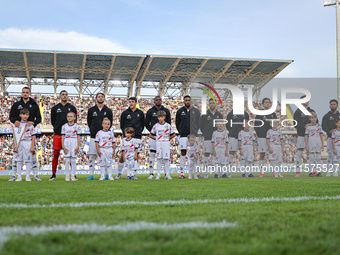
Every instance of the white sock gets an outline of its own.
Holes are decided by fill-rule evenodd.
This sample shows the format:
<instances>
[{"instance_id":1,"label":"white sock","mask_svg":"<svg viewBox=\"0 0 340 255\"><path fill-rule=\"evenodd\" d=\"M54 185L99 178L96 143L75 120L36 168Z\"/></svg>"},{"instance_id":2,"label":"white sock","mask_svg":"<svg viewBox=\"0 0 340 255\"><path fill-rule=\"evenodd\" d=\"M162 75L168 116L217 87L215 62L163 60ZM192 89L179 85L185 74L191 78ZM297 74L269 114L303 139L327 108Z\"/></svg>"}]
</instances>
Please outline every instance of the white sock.
<instances>
[{"instance_id":1,"label":"white sock","mask_svg":"<svg viewBox=\"0 0 340 255\"><path fill-rule=\"evenodd\" d=\"M76 158L71 158L71 176L74 177L75 176L76 166Z\"/></svg>"},{"instance_id":2,"label":"white sock","mask_svg":"<svg viewBox=\"0 0 340 255\"><path fill-rule=\"evenodd\" d=\"M209 157L204 156L203 159L203 165L205 169L207 169L209 161ZM206 171L207 173L207 170Z\"/></svg>"},{"instance_id":3,"label":"white sock","mask_svg":"<svg viewBox=\"0 0 340 255\"><path fill-rule=\"evenodd\" d=\"M96 155L89 155L89 165L90 175L93 175L94 174L95 162Z\"/></svg>"},{"instance_id":4,"label":"white sock","mask_svg":"<svg viewBox=\"0 0 340 255\"><path fill-rule=\"evenodd\" d=\"M70 166L71 160L68 156L66 159L65 157L65 173L66 177L69 177L70 173L69 168L70 170Z\"/></svg>"},{"instance_id":5,"label":"white sock","mask_svg":"<svg viewBox=\"0 0 340 255\"><path fill-rule=\"evenodd\" d=\"M333 164L334 159L333 154L333 152L329 153L328 152L327 163L327 168L328 170L331 166L329 165ZM333 167L334 169L334 166Z\"/></svg>"},{"instance_id":6,"label":"white sock","mask_svg":"<svg viewBox=\"0 0 340 255\"><path fill-rule=\"evenodd\" d=\"M315 160L315 154L314 153L310 153L309 156L309 163L311 164L315 164L316 163ZM315 169L315 165L314 168L312 165L311 167L311 171L314 171Z\"/></svg>"},{"instance_id":7,"label":"white sock","mask_svg":"<svg viewBox=\"0 0 340 255\"><path fill-rule=\"evenodd\" d=\"M104 178L105 174L106 167L104 166L100 166L101 174L101 178Z\"/></svg>"},{"instance_id":8,"label":"white sock","mask_svg":"<svg viewBox=\"0 0 340 255\"><path fill-rule=\"evenodd\" d=\"M126 170L128 178L130 175L130 167L131 169L130 165L127 165Z\"/></svg>"},{"instance_id":9,"label":"white sock","mask_svg":"<svg viewBox=\"0 0 340 255\"><path fill-rule=\"evenodd\" d=\"M166 177L167 176L171 176L169 174L169 170L170 160L168 159L163 159L164 169Z\"/></svg>"},{"instance_id":10,"label":"white sock","mask_svg":"<svg viewBox=\"0 0 340 255\"><path fill-rule=\"evenodd\" d=\"M277 176L278 170L277 165L278 167L278 162L275 160L271 160L271 165L273 169L274 176Z\"/></svg>"},{"instance_id":11,"label":"white sock","mask_svg":"<svg viewBox=\"0 0 340 255\"><path fill-rule=\"evenodd\" d=\"M297 172L300 172L300 166L302 163L302 157L303 151L299 150L297 150L296 162L296 166Z\"/></svg>"},{"instance_id":12,"label":"white sock","mask_svg":"<svg viewBox=\"0 0 340 255\"><path fill-rule=\"evenodd\" d=\"M122 172L122 168L123 170L124 163L118 163L118 173L121 174Z\"/></svg>"},{"instance_id":13,"label":"white sock","mask_svg":"<svg viewBox=\"0 0 340 255\"><path fill-rule=\"evenodd\" d=\"M12 176L16 176L17 170L17 163L16 160L15 162L13 158L12 163Z\"/></svg>"},{"instance_id":14,"label":"white sock","mask_svg":"<svg viewBox=\"0 0 340 255\"><path fill-rule=\"evenodd\" d=\"M138 168L139 170L139 165L137 160L135 160L134 163L134 174L132 175L136 175Z\"/></svg>"},{"instance_id":15,"label":"white sock","mask_svg":"<svg viewBox=\"0 0 340 255\"><path fill-rule=\"evenodd\" d=\"M160 177L162 163L162 159L157 159L157 175L159 175Z\"/></svg>"},{"instance_id":16,"label":"white sock","mask_svg":"<svg viewBox=\"0 0 340 255\"><path fill-rule=\"evenodd\" d=\"M265 160L259 160L259 164L261 172L262 175L264 172L263 167L265 163Z\"/></svg>"},{"instance_id":17,"label":"white sock","mask_svg":"<svg viewBox=\"0 0 340 255\"><path fill-rule=\"evenodd\" d=\"M31 168L32 163L31 162L27 162L26 165L26 176L30 176Z\"/></svg>"},{"instance_id":18,"label":"white sock","mask_svg":"<svg viewBox=\"0 0 340 255\"><path fill-rule=\"evenodd\" d=\"M182 175L184 172L185 165L186 161L186 156L182 156L181 154L180 159L180 171Z\"/></svg>"},{"instance_id":19,"label":"white sock","mask_svg":"<svg viewBox=\"0 0 340 255\"><path fill-rule=\"evenodd\" d=\"M18 177L21 177L22 163L23 162L17 161L17 165L16 163L17 169L17 173Z\"/></svg>"},{"instance_id":20,"label":"white sock","mask_svg":"<svg viewBox=\"0 0 340 255\"><path fill-rule=\"evenodd\" d=\"M250 161L246 161L247 172L249 168L249 174L252 173L252 162Z\"/></svg>"},{"instance_id":21,"label":"white sock","mask_svg":"<svg viewBox=\"0 0 340 255\"><path fill-rule=\"evenodd\" d=\"M234 155L233 154L229 154L228 157L228 163L230 166L233 165Z\"/></svg>"},{"instance_id":22,"label":"white sock","mask_svg":"<svg viewBox=\"0 0 340 255\"><path fill-rule=\"evenodd\" d=\"M36 155L32 155L32 168L34 176L38 176L38 168L37 155L35 154Z\"/></svg>"},{"instance_id":23,"label":"white sock","mask_svg":"<svg viewBox=\"0 0 340 255\"><path fill-rule=\"evenodd\" d=\"M153 174L155 161L155 157L156 153L154 152L150 152L149 159L149 168L150 174Z\"/></svg>"},{"instance_id":24,"label":"white sock","mask_svg":"<svg viewBox=\"0 0 340 255\"><path fill-rule=\"evenodd\" d=\"M321 164L321 154L316 154L316 162L317 164Z\"/></svg>"}]
</instances>

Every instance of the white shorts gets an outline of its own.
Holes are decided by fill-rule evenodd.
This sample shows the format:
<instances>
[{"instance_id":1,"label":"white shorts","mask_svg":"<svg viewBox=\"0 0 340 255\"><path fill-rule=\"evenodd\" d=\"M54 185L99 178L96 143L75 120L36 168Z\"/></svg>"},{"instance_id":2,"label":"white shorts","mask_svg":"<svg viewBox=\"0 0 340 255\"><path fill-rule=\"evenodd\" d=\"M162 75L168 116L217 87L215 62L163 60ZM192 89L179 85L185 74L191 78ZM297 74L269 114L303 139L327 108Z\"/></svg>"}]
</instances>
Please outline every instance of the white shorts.
<instances>
[{"instance_id":1,"label":"white shorts","mask_svg":"<svg viewBox=\"0 0 340 255\"><path fill-rule=\"evenodd\" d=\"M148 144L148 148L149 150L153 150L156 151L156 140L151 138L149 138Z\"/></svg>"},{"instance_id":2,"label":"white shorts","mask_svg":"<svg viewBox=\"0 0 340 255\"><path fill-rule=\"evenodd\" d=\"M70 157L75 158L77 157L77 153L76 155L75 150L77 146L77 139L73 139L75 138L71 139L65 139L64 142L64 146L68 151L68 153L65 153L64 156L66 158Z\"/></svg>"},{"instance_id":3,"label":"white shorts","mask_svg":"<svg viewBox=\"0 0 340 255\"><path fill-rule=\"evenodd\" d=\"M13 155L13 161L17 161L21 162L30 163L32 162L32 154L30 151L31 146L32 142L30 141L21 141L18 148L18 152L14 152Z\"/></svg>"},{"instance_id":4,"label":"white shorts","mask_svg":"<svg viewBox=\"0 0 340 255\"><path fill-rule=\"evenodd\" d=\"M298 136L297 141L297 149L305 149L306 145L305 147L305 137L303 136Z\"/></svg>"},{"instance_id":5,"label":"white shorts","mask_svg":"<svg viewBox=\"0 0 340 255\"><path fill-rule=\"evenodd\" d=\"M169 141L167 142L156 142L156 155L157 159L170 159L170 143Z\"/></svg>"},{"instance_id":6,"label":"white shorts","mask_svg":"<svg viewBox=\"0 0 340 255\"><path fill-rule=\"evenodd\" d=\"M126 159L124 163L124 168L125 170L129 170L131 171L135 169L135 161L132 157L132 159Z\"/></svg>"},{"instance_id":7,"label":"white shorts","mask_svg":"<svg viewBox=\"0 0 340 255\"><path fill-rule=\"evenodd\" d=\"M234 152L236 152L238 149L238 139L231 137L229 139L229 145L228 150Z\"/></svg>"},{"instance_id":8,"label":"white shorts","mask_svg":"<svg viewBox=\"0 0 340 255\"><path fill-rule=\"evenodd\" d=\"M136 141L136 146L138 149L137 148L138 153L142 153L144 151L143 146L142 139L137 138L133 139Z\"/></svg>"},{"instance_id":9,"label":"white shorts","mask_svg":"<svg viewBox=\"0 0 340 255\"><path fill-rule=\"evenodd\" d=\"M267 139L265 138L258 138L258 153L266 153L268 152Z\"/></svg>"},{"instance_id":10,"label":"white shorts","mask_svg":"<svg viewBox=\"0 0 340 255\"><path fill-rule=\"evenodd\" d=\"M310 137L308 141L309 152L312 153L316 152L317 153L321 153L322 151L322 144L320 139L318 138L314 138Z\"/></svg>"},{"instance_id":11,"label":"white shorts","mask_svg":"<svg viewBox=\"0 0 340 255\"><path fill-rule=\"evenodd\" d=\"M329 138L328 136L327 141L327 150L328 154L330 154L334 155L332 142L332 138Z\"/></svg>"},{"instance_id":12,"label":"white shorts","mask_svg":"<svg viewBox=\"0 0 340 255\"><path fill-rule=\"evenodd\" d=\"M90 138L89 149L87 153L87 155L96 155L96 156L98 155L97 152L95 140L95 138Z\"/></svg>"},{"instance_id":13,"label":"white shorts","mask_svg":"<svg viewBox=\"0 0 340 255\"><path fill-rule=\"evenodd\" d=\"M282 149L280 145L271 145L271 149L273 150L273 153L270 153L269 151L269 160L276 160L280 162L282 162Z\"/></svg>"},{"instance_id":14,"label":"white shorts","mask_svg":"<svg viewBox=\"0 0 340 255\"><path fill-rule=\"evenodd\" d=\"M226 160L227 158L225 154L226 150L226 146L225 148L215 148L216 155L215 158L215 164L220 164L224 165L226 164Z\"/></svg>"},{"instance_id":15,"label":"white shorts","mask_svg":"<svg viewBox=\"0 0 340 255\"><path fill-rule=\"evenodd\" d=\"M205 140L203 144L203 153L209 153L209 154L213 153L213 146L211 140Z\"/></svg>"},{"instance_id":16,"label":"white shorts","mask_svg":"<svg viewBox=\"0 0 340 255\"><path fill-rule=\"evenodd\" d=\"M188 141L187 137L180 137L179 140L179 150L187 150Z\"/></svg>"},{"instance_id":17,"label":"white shorts","mask_svg":"<svg viewBox=\"0 0 340 255\"><path fill-rule=\"evenodd\" d=\"M253 160L253 145L247 145L249 146L245 145L247 146L242 146L241 148L243 153L243 157L245 161L250 162L254 161Z\"/></svg>"},{"instance_id":18,"label":"white shorts","mask_svg":"<svg viewBox=\"0 0 340 255\"><path fill-rule=\"evenodd\" d=\"M101 155L98 159L98 164L101 166L112 166L112 164L113 148L100 148Z\"/></svg>"},{"instance_id":19,"label":"white shorts","mask_svg":"<svg viewBox=\"0 0 340 255\"><path fill-rule=\"evenodd\" d=\"M334 155L334 156L333 160L337 163L339 164L340 162L340 146L336 146L335 149L336 147L337 155Z\"/></svg>"}]
</instances>

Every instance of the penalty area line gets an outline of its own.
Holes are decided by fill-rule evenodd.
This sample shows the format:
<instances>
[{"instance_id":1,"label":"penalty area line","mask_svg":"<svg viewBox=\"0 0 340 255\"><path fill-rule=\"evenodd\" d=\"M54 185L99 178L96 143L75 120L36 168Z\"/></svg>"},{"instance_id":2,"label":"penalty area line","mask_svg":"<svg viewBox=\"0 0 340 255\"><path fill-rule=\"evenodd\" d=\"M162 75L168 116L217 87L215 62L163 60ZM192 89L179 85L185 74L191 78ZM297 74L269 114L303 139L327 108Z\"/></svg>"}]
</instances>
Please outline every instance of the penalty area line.
<instances>
[{"instance_id":1,"label":"penalty area line","mask_svg":"<svg viewBox=\"0 0 340 255\"><path fill-rule=\"evenodd\" d=\"M113 231L130 232L152 230L162 230L166 231L186 229L206 229L229 228L237 227L237 222L228 222L224 221L220 222L202 222L198 221L196 222L176 223L172 224L164 223L140 222L120 224L116 225L109 225L87 224L79 225L75 224L65 225L40 226L26 227L19 226L9 227L0 227L0 249L8 241L13 238L17 238L20 236L28 235L33 236L44 234L47 234L51 232L74 233L78 234L87 233L99 233Z\"/></svg>"},{"instance_id":2,"label":"penalty area line","mask_svg":"<svg viewBox=\"0 0 340 255\"><path fill-rule=\"evenodd\" d=\"M7 208L15 208L19 209L34 208L50 208L73 207L77 208L82 207L112 206L137 205L144 205L148 206L159 205L183 205L198 204L221 203L247 203L270 202L297 202L313 200L315 201L326 200L340 200L340 195L335 196L324 196L320 197L314 196L284 197L276 197L254 198L237 198L211 199L187 200L179 200L153 201L124 201L102 202L81 202L42 204L26 204L20 203L4 204L0 204L0 209Z\"/></svg>"}]
</instances>

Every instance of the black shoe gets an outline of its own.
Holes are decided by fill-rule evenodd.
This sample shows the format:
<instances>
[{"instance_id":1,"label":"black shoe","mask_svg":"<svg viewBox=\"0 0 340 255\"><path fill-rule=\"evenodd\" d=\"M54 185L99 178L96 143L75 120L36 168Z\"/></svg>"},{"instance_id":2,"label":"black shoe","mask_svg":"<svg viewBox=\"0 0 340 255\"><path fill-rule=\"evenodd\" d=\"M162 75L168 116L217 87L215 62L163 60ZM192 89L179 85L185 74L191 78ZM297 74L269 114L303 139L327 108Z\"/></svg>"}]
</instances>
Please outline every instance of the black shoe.
<instances>
[{"instance_id":1,"label":"black shoe","mask_svg":"<svg viewBox=\"0 0 340 255\"><path fill-rule=\"evenodd\" d=\"M251 173L247 176L250 177L254 177L252 178L256 177Z\"/></svg>"},{"instance_id":2,"label":"black shoe","mask_svg":"<svg viewBox=\"0 0 340 255\"><path fill-rule=\"evenodd\" d=\"M228 178L226 174L224 173L222 176L222 178Z\"/></svg>"},{"instance_id":3,"label":"black shoe","mask_svg":"<svg viewBox=\"0 0 340 255\"><path fill-rule=\"evenodd\" d=\"M216 174L215 173L214 178L219 178L218 174Z\"/></svg>"},{"instance_id":4,"label":"black shoe","mask_svg":"<svg viewBox=\"0 0 340 255\"><path fill-rule=\"evenodd\" d=\"M322 177L321 173L319 173L321 172L317 173L316 177Z\"/></svg>"},{"instance_id":5,"label":"black shoe","mask_svg":"<svg viewBox=\"0 0 340 255\"><path fill-rule=\"evenodd\" d=\"M244 173L242 173L241 177L244 178L246 177L246 174Z\"/></svg>"},{"instance_id":6,"label":"black shoe","mask_svg":"<svg viewBox=\"0 0 340 255\"><path fill-rule=\"evenodd\" d=\"M313 177L313 173L309 173L309 177Z\"/></svg>"},{"instance_id":7,"label":"black shoe","mask_svg":"<svg viewBox=\"0 0 340 255\"><path fill-rule=\"evenodd\" d=\"M56 175L54 173L51 178L50 177L49 181L52 181L56 180Z\"/></svg>"}]
</instances>

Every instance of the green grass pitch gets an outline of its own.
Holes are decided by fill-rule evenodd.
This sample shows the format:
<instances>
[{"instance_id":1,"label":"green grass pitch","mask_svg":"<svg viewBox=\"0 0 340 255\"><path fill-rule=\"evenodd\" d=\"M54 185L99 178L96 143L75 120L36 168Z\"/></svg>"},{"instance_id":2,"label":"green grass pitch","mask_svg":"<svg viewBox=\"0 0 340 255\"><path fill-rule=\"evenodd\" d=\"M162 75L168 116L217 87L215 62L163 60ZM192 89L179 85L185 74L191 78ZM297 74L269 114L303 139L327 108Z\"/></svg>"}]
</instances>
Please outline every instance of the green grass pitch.
<instances>
[{"instance_id":1,"label":"green grass pitch","mask_svg":"<svg viewBox=\"0 0 340 255\"><path fill-rule=\"evenodd\" d=\"M278 201L245 203L241 202L229 203L224 202L210 203L158 205L121 205L73 207L19 208L7 208L1 207L0 236L1 241L1 231L4 227L25 226L45 226L75 224L84 224L113 225L138 222L166 223L170 224L190 222L237 222L237 227L228 228L161 230L142 230L130 232L114 231L95 233L74 233L54 232L33 236L29 235L13 236L3 244L0 254L135 254L292 254L340 254L340 200ZM235 198L293 197L308 196L320 197L340 195L340 179L336 177L309 178L305 172L300 178L294 178L292 174L285 173L285 178L272 178L269 173L263 178L242 179L238 173L230 179L219 179L179 180L177 175L173 175L174 180L162 180L147 180L147 175L140 175L138 180L128 181L124 179L112 181L98 181L98 177L93 181L86 181L87 176L78 176L79 182L64 182L64 176L57 176L57 180L53 182L48 181L49 176L42 176L43 182L16 182L8 182L8 176L0 176L1 204L19 203L26 204L52 204L78 202L148 201L187 200Z\"/></svg>"}]
</instances>

